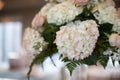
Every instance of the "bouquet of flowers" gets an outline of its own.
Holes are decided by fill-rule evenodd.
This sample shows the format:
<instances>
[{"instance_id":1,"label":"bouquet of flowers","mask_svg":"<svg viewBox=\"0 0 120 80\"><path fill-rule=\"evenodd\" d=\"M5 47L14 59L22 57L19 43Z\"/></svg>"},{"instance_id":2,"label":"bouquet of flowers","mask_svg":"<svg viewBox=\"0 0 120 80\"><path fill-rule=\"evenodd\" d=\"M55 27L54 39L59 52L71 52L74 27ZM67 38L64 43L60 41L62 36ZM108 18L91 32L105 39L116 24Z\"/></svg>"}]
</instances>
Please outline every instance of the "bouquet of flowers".
<instances>
[{"instance_id":1,"label":"bouquet of flowers","mask_svg":"<svg viewBox=\"0 0 120 80\"><path fill-rule=\"evenodd\" d=\"M35 54L35 56L30 66L30 69L28 73L28 78L30 75L30 73L34 64L43 64L43 63L47 57L50 57L54 64L54 60L52 60L52 56L55 54L60 54L60 58L62 62L63 61L70 72L72 75L72 71L79 65L83 64L92 65L96 65L97 62L105 67L110 56L113 61L120 61L120 19L118 16L117 9L115 8L115 4L113 0L47 0L48 3L36 14L32 22L32 28L27 28L25 31L23 41L23 45L26 50L27 51Z\"/></svg>"}]
</instances>

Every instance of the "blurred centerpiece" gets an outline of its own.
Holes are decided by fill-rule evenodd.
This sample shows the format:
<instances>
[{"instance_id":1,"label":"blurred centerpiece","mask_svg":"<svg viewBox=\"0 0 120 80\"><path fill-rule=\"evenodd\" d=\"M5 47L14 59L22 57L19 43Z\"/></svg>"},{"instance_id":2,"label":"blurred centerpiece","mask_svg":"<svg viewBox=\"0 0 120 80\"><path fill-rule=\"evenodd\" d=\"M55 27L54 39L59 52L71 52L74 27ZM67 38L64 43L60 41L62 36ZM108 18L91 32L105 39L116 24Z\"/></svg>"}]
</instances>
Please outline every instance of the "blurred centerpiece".
<instances>
[{"instance_id":1,"label":"blurred centerpiece","mask_svg":"<svg viewBox=\"0 0 120 80\"><path fill-rule=\"evenodd\" d=\"M30 66L30 69L28 73L28 78L30 75L30 73L34 64L43 64L43 63L47 57L50 57L54 65L54 60L52 60L52 56L55 54L60 54L60 58L62 62L63 61L70 72L72 75L72 71L78 66L82 64L92 65L96 65L98 63L104 66L105 67L110 57L113 61L120 61L120 20L118 16L119 15L117 9L116 10L114 1L110 0L47 0L48 3L36 14L32 22L32 28L27 28L25 31L23 41L23 45L27 52L30 53L34 53L35 55L33 60Z\"/></svg>"}]
</instances>

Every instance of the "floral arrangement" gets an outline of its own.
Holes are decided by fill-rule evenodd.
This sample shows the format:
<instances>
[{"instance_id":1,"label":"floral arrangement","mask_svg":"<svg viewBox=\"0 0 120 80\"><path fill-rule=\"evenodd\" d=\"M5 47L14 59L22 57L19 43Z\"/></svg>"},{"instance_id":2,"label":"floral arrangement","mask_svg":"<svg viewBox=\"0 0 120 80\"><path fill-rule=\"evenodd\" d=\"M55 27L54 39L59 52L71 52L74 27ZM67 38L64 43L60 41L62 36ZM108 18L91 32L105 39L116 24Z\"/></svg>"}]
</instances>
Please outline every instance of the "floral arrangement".
<instances>
[{"instance_id":1,"label":"floral arrangement","mask_svg":"<svg viewBox=\"0 0 120 80\"><path fill-rule=\"evenodd\" d=\"M84 64L91 65L95 65L98 63L104 66L105 67L108 61L109 57L111 57L113 61L120 61L120 19L118 16L119 14L116 8L115 9L115 4L113 0L47 0L48 3L36 14L32 22L32 28L27 28L25 31L23 40L24 44L25 45L23 45L26 50L27 51L35 54L33 61L30 66L30 69L28 73L28 78L30 75L30 73L34 64L43 64L43 63L47 57L50 57L54 64L54 60L52 60L52 56L55 54L61 54L60 58L62 62L63 61L70 72L72 75L72 71L79 65Z\"/></svg>"}]
</instances>

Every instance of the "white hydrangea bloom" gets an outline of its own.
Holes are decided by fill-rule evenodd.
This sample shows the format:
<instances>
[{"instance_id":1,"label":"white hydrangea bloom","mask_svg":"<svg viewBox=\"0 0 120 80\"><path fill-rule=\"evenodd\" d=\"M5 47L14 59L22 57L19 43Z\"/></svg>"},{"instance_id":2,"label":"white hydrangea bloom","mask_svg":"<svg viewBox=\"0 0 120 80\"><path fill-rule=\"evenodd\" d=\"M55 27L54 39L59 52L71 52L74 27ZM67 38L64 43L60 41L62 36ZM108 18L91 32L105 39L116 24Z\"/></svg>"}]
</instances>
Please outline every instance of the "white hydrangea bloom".
<instances>
[{"instance_id":1,"label":"white hydrangea bloom","mask_svg":"<svg viewBox=\"0 0 120 80\"><path fill-rule=\"evenodd\" d=\"M78 60L79 59L83 59L89 56L93 51L95 47L95 45L97 41L99 34L98 27L96 26L98 26L95 21L91 20L86 20L88 21L79 22L81 21L76 21L75 23L71 23L65 26L63 26L59 29L61 30L57 32L55 43L56 43L58 50L59 53L63 55L63 57L68 57L69 59L73 59L73 58Z\"/></svg>"},{"instance_id":2,"label":"white hydrangea bloom","mask_svg":"<svg viewBox=\"0 0 120 80\"><path fill-rule=\"evenodd\" d=\"M115 23L114 24L113 30L116 31L120 34L120 19L116 19Z\"/></svg>"},{"instance_id":3,"label":"white hydrangea bloom","mask_svg":"<svg viewBox=\"0 0 120 80\"><path fill-rule=\"evenodd\" d=\"M105 0L90 0L89 5L88 3L87 7L92 7L90 6L94 7L104 1Z\"/></svg>"},{"instance_id":4,"label":"white hydrangea bloom","mask_svg":"<svg viewBox=\"0 0 120 80\"><path fill-rule=\"evenodd\" d=\"M79 8L75 6L75 5L68 1L66 1L61 3L60 3L51 8L47 14L47 17L48 23L54 23L58 25L59 25L72 21L76 16L82 12L82 8Z\"/></svg>"},{"instance_id":5,"label":"white hydrangea bloom","mask_svg":"<svg viewBox=\"0 0 120 80\"><path fill-rule=\"evenodd\" d=\"M46 47L47 43L45 42L43 37L41 37L40 33L31 28L26 28L24 33L23 42L23 46L29 54L29 52L32 53L36 53L40 52ZM39 49L36 50L32 47L35 46L37 43L39 43L38 47L39 45Z\"/></svg>"},{"instance_id":6,"label":"white hydrangea bloom","mask_svg":"<svg viewBox=\"0 0 120 80\"><path fill-rule=\"evenodd\" d=\"M99 22L100 24L105 23L110 23L114 25L113 28L113 30L119 32L120 34L120 18L119 20L117 12L114 6L106 6L106 4L103 4L97 8L97 11L99 12L94 13L94 15Z\"/></svg>"},{"instance_id":7,"label":"white hydrangea bloom","mask_svg":"<svg viewBox=\"0 0 120 80\"><path fill-rule=\"evenodd\" d=\"M113 21L115 21L117 17L116 14L116 9L112 6L108 6L110 7L103 8L99 8L97 13L94 14L97 19L98 19L100 24L110 22L108 23L112 23L111 24L115 22Z\"/></svg>"},{"instance_id":8,"label":"white hydrangea bloom","mask_svg":"<svg viewBox=\"0 0 120 80\"><path fill-rule=\"evenodd\" d=\"M97 5L104 4L107 6L110 6L108 5L116 7L115 6L115 2L112 0L90 0L89 4L86 6L90 7L91 6L97 8L99 6Z\"/></svg>"},{"instance_id":9,"label":"white hydrangea bloom","mask_svg":"<svg viewBox=\"0 0 120 80\"><path fill-rule=\"evenodd\" d=\"M43 5L43 9L42 7L39 13L43 16L46 17L48 13L48 12L52 7L56 5L56 3L47 3L44 7Z\"/></svg>"}]
</instances>

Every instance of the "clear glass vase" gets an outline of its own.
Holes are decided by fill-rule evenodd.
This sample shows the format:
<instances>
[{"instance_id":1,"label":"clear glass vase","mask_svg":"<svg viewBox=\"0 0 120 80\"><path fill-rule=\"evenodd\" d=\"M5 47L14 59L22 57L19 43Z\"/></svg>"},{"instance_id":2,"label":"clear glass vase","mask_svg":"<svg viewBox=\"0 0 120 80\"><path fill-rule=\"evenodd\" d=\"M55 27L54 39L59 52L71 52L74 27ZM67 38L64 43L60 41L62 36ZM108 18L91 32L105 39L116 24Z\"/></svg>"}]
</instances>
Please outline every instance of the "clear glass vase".
<instances>
[{"instance_id":1,"label":"clear glass vase","mask_svg":"<svg viewBox=\"0 0 120 80\"><path fill-rule=\"evenodd\" d=\"M79 66L73 71L73 73L71 79L72 80L87 80L88 74L88 66L84 64L83 64Z\"/></svg>"},{"instance_id":2,"label":"clear glass vase","mask_svg":"<svg viewBox=\"0 0 120 80\"><path fill-rule=\"evenodd\" d=\"M88 66L84 64L83 64L79 66L73 71L72 76L70 76L70 74L68 70L66 68L62 69L62 74L61 72L62 76L61 80L87 80L88 76Z\"/></svg>"}]
</instances>

